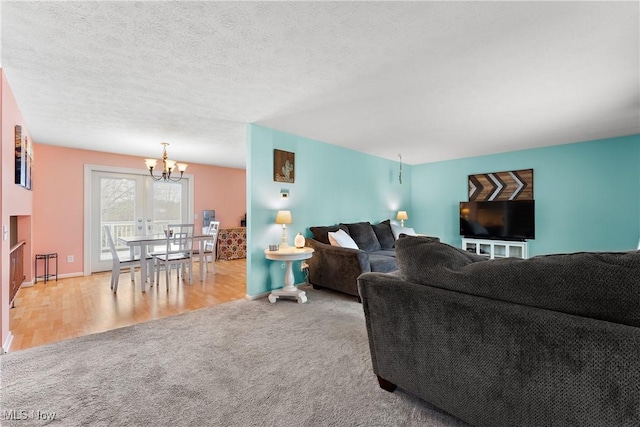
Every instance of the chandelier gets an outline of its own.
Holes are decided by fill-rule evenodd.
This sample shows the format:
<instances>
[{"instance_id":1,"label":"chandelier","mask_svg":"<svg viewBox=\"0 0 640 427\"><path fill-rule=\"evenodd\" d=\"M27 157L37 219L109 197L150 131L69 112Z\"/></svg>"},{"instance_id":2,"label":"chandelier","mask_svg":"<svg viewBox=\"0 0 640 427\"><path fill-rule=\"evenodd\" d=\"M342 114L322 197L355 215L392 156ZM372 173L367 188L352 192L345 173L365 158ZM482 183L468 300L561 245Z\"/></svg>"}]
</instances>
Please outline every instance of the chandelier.
<instances>
[{"instance_id":1,"label":"chandelier","mask_svg":"<svg viewBox=\"0 0 640 427\"><path fill-rule=\"evenodd\" d=\"M153 174L154 169L157 163L157 159L145 159L145 163L153 180L157 181L161 180L165 181L176 182L181 180L187 167L187 164L176 162L168 159L167 151L166 147L170 144L166 142L162 142L163 149L162 154L162 170L161 175L157 176ZM176 167L177 167L180 173L180 177L176 178L171 177L172 172L174 172Z\"/></svg>"}]
</instances>

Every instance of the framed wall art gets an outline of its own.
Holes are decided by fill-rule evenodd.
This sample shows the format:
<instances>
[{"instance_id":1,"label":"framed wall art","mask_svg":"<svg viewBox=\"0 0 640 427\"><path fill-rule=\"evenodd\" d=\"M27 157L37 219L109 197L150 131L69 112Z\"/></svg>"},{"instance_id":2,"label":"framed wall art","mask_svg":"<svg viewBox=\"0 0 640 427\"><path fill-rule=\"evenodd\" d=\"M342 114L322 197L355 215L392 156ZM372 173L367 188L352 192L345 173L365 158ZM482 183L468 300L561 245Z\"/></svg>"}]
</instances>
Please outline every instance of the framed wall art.
<instances>
[{"instance_id":1,"label":"framed wall art","mask_svg":"<svg viewBox=\"0 0 640 427\"><path fill-rule=\"evenodd\" d=\"M295 182L295 153L274 149L274 181L278 182L293 183Z\"/></svg>"},{"instance_id":2,"label":"framed wall art","mask_svg":"<svg viewBox=\"0 0 640 427\"><path fill-rule=\"evenodd\" d=\"M15 183L20 185L30 190L32 189L32 176L33 154L33 148L31 143L27 137L22 133L22 126L16 124L15 129Z\"/></svg>"},{"instance_id":3,"label":"framed wall art","mask_svg":"<svg viewBox=\"0 0 640 427\"><path fill-rule=\"evenodd\" d=\"M533 200L533 169L527 169L525 170L509 171L470 175L468 177L469 201L496 201L519 200Z\"/></svg>"}]
</instances>

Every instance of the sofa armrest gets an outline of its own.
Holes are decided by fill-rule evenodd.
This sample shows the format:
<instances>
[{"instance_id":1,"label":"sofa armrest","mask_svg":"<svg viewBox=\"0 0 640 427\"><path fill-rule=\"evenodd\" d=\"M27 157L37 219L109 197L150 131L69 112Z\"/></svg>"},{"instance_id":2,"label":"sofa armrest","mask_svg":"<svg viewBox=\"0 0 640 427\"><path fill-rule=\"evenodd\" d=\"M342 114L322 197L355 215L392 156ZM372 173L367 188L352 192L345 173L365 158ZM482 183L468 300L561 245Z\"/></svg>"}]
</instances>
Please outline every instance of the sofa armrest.
<instances>
[{"instance_id":1,"label":"sofa armrest","mask_svg":"<svg viewBox=\"0 0 640 427\"><path fill-rule=\"evenodd\" d=\"M332 246L332 245L322 243L314 239L306 239L306 246L313 248L314 252L313 256L308 260L309 270L309 283L316 286L337 290L355 296L359 296L357 288L357 279L360 274L371 271L368 254L362 250Z\"/></svg>"}]
</instances>

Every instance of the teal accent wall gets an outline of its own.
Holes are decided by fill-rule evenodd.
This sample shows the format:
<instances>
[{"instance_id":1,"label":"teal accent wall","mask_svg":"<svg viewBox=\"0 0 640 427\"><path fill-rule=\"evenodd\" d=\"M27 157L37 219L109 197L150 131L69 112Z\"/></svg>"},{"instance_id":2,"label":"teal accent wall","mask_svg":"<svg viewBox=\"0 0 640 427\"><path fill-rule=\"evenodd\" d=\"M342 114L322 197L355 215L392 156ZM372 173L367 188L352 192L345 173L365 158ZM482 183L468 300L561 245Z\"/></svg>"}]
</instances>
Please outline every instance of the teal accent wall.
<instances>
[{"instance_id":1,"label":"teal accent wall","mask_svg":"<svg viewBox=\"0 0 640 427\"><path fill-rule=\"evenodd\" d=\"M536 239L529 242L530 256L544 254L583 251L616 251L636 249L640 235L640 135L585 142L418 165L412 167L412 217L417 230L426 234L440 236L442 241L460 247L458 211L459 202L468 200L467 178L472 174L527 169L534 169L534 198L536 202Z\"/></svg>"},{"instance_id":2,"label":"teal accent wall","mask_svg":"<svg viewBox=\"0 0 640 427\"><path fill-rule=\"evenodd\" d=\"M291 210L293 223L287 227L289 245L293 245L293 238L297 232L310 237L309 227L313 226L362 221L378 222L387 219L395 220L397 210L408 210L409 221L404 224L411 227L413 223L411 200L412 166L403 165L403 180L401 185L398 179L399 165L397 161L392 161L252 124L247 127L247 215L249 233L247 239L247 295L257 296L283 286L284 274L283 263L265 260L264 250L270 244L278 244L281 239L281 226L274 223L277 210ZM273 181L273 149L295 152L295 183L290 184ZM299 262L293 265L297 283L303 281ZM289 189L289 199L280 198L281 189Z\"/></svg>"}]
</instances>

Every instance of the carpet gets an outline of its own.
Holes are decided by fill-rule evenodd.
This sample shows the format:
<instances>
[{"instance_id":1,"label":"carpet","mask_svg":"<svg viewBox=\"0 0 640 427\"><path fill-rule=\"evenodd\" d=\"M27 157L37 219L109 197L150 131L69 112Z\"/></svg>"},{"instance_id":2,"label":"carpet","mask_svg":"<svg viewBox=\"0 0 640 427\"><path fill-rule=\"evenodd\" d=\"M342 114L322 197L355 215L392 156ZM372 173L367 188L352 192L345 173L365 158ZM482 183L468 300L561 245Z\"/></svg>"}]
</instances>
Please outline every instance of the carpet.
<instances>
[{"instance_id":1,"label":"carpet","mask_svg":"<svg viewBox=\"0 0 640 427\"><path fill-rule=\"evenodd\" d=\"M354 298L328 291L316 291L305 285L309 300L306 305L283 299L272 305L265 299L254 301L240 300L209 308L0 356L0 424L4 426L52 425L71 426L353 426L467 426L461 422L398 388L393 394L380 389L372 369L362 306Z\"/></svg>"}]
</instances>

